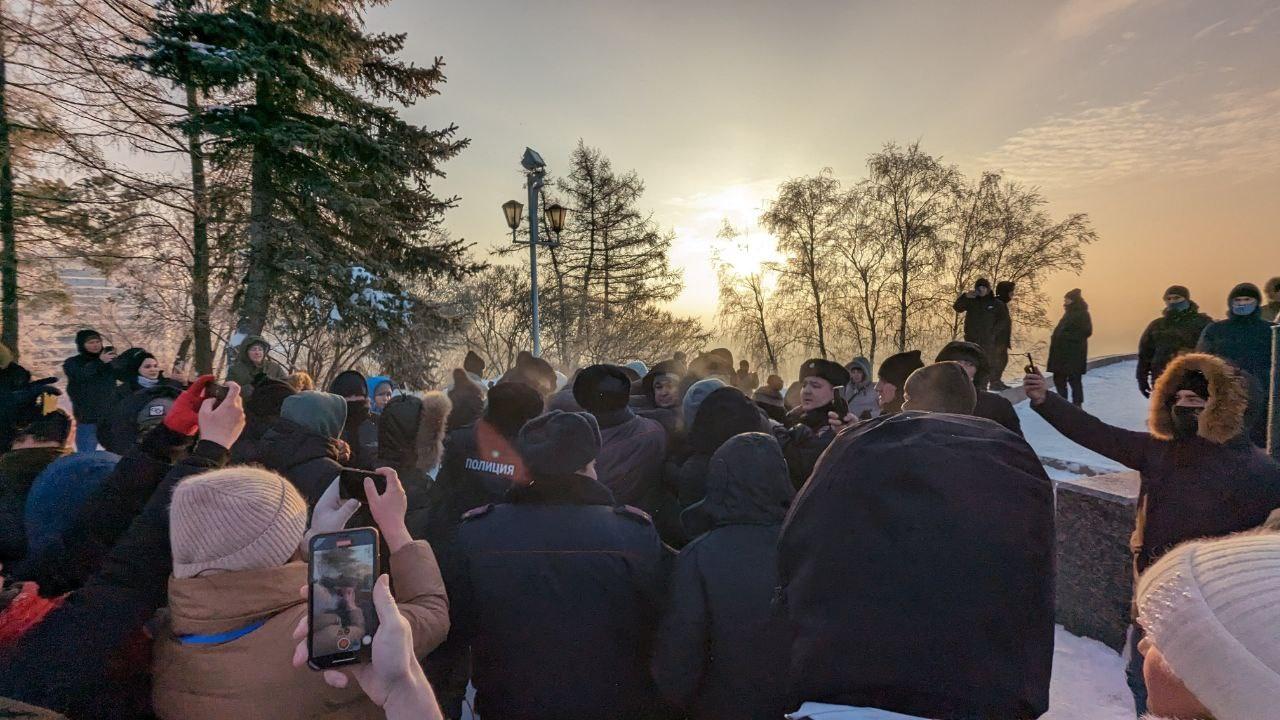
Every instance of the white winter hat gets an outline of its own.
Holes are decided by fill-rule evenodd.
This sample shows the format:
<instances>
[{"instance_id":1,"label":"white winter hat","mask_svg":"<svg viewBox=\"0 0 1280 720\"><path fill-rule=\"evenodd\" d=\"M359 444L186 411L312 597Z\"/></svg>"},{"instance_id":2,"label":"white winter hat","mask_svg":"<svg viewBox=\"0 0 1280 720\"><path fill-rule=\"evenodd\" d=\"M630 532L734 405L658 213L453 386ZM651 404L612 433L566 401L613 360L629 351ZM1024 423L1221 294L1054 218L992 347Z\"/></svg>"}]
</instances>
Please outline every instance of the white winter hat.
<instances>
[{"instance_id":1,"label":"white winter hat","mask_svg":"<svg viewBox=\"0 0 1280 720\"><path fill-rule=\"evenodd\" d=\"M1248 533L1221 539L1196 541L1181 545L1163 557L1140 577L1136 594L1140 622L1173 671L1218 720L1255 720L1274 716L1280 697L1280 533Z\"/></svg>"}]
</instances>

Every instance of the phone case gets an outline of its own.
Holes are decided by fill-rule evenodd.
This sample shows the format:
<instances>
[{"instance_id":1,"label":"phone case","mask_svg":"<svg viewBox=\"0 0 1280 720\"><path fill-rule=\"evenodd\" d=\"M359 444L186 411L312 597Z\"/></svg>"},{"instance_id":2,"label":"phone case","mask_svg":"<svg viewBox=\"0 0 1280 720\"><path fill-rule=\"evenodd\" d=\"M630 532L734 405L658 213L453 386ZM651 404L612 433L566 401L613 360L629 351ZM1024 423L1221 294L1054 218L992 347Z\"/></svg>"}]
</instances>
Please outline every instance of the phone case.
<instances>
[{"instance_id":1,"label":"phone case","mask_svg":"<svg viewBox=\"0 0 1280 720\"><path fill-rule=\"evenodd\" d=\"M363 527L314 535L309 542L308 583L308 666L315 670L322 670L361 662L371 654L371 643L378 624L376 612L372 608L372 587L381 573L380 550L380 537L376 528ZM339 596L323 587L323 582L317 578L317 553L330 552L343 547L368 547L371 555L371 565L366 592L359 586L349 591L358 597L363 591L368 593L367 608L363 602L335 610L332 605L316 609L321 594L331 603ZM335 651L317 654L316 642L318 634L323 636L326 643L331 637L335 642ZM318 621L319 618L340 620L336 625ZM344 640L350 644L350 649L340 649Z\"/></svg>"}]
</instances>

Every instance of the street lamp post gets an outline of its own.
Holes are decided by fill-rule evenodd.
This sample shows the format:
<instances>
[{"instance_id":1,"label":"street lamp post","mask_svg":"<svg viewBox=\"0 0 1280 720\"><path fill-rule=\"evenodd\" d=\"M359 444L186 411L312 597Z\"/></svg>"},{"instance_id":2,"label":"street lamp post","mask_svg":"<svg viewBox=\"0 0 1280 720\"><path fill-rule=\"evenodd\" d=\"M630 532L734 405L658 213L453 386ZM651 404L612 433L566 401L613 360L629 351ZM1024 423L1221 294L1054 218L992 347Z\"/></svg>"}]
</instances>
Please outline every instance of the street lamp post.
<instances>
[{"instance_id":1,"label":"street lamp post","mask_svg":"<svg viewBox=\"0 0 1280 720\"><path fill-rule=\"evenodd\" d=\"M536 151L527 147L520 163L527 173L529 238L530 254L530 288L532 352L535 357L541 357L539 299L537 268L537 250L539 243L538 207L540 195L545 179L545 163ZM513 234L513 243L519 225L522 206L518 201L512 200L502 205L506 220ZM552 232L557 235L563 227L566 209L558 204L554 204L546 209ZM548 240L549 245L555 240Z\"/></svg>"}]
</instances>

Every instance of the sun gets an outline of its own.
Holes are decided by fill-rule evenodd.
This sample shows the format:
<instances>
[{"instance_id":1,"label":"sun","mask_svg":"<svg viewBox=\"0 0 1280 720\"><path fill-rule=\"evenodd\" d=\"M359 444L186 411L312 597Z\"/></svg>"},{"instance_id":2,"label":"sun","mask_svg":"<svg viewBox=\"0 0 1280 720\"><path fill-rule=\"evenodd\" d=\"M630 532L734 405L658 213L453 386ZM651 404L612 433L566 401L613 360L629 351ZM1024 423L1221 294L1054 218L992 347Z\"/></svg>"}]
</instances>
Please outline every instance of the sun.
<instances>
[{"instance_id":1,"label":"sun","mask_svg":"<svg viewBox=\"0 0 1280 720\"><path fill-rule=\"evenodd\" d=\"M738 274L750 274L759 272L769 263L782 259L776 249L776 240L759 225L759 218L765 208L767 199L760 194L760 189L744 184L734 184L708 195L705 202L708 218L716 222L715 261Z\"/></svg>"}]
</instances>

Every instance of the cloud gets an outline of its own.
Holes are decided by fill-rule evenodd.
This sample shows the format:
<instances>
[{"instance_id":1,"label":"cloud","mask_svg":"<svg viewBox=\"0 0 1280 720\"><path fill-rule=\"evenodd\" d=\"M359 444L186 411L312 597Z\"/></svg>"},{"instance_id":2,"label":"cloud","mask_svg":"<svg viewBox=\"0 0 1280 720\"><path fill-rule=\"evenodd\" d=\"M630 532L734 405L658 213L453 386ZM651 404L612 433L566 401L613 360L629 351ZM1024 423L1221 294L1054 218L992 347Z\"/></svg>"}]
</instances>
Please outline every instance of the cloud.
<instances>
[{"instance_id":1,"label":"cloud","mask_svg":"<svg viewBox=\"0 0 1280 720\"><path fill-rule=\"evenodd\" d=\"M986 166L997 167L1022 180L1046 185L1065 186L1115 182L1141 175L1186 176L1228 171L1243 180L1280 171L1280 88L1267 91L1233 91L1210 96L1204 108L1196 111L1174 103L1161 103L1158 90L1133 101L1053 116L1008 138L998 149L979 159Z\"/></svg>"},{"instance_id":2,"label":"cloud","mask_svg":"<svg viewBox=\"0 0 1280 720\"><path fill-rule=\"evenodd\" d=\"M1223 19L1209 25L1196 32L1192 37L1192 41L1198 41L1212 32L1227 22L1227 20Z\"/></svg>"},{"instance_id":3,"label":"cloud","mask_svg":"<svg viewBox=\"0 0 1280 720\"><path fill-rule=\"evenodd\" d=\"M1055 14L1052 22L1055 32L1059 39L1070 39L1091 34L1108 18L1142 2L1144 0L1068 0Z\"/></svg>"}]
</instances>

